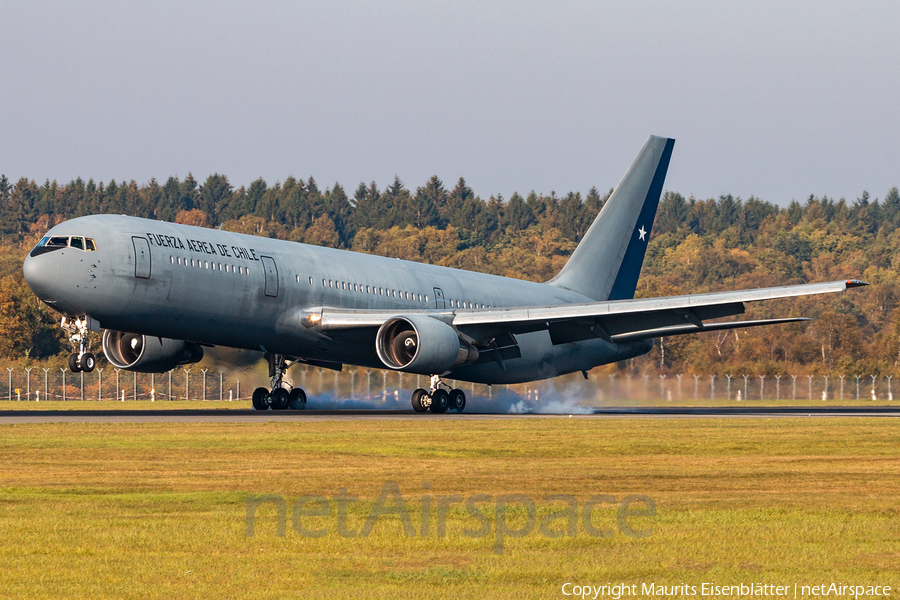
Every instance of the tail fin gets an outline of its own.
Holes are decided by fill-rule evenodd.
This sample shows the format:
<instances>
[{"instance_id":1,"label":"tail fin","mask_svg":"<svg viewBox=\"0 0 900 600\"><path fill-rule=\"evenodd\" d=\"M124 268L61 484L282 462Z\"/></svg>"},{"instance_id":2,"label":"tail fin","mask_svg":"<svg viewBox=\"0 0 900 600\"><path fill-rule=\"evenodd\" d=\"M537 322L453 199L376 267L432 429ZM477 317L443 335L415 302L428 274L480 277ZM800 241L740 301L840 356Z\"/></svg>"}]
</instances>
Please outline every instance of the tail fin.
<instances>
[{"instance_id":1,"label":"tail fin","mask_svg":"<svg viewBox=\"0 0 900 600\"><path fill-rule=\"evenodd\" d=\"M600 301L633 298L674 144L674 139L651 136L602 209L563 269L547 283L577 292Z\"/></svg>"}]
</instances>

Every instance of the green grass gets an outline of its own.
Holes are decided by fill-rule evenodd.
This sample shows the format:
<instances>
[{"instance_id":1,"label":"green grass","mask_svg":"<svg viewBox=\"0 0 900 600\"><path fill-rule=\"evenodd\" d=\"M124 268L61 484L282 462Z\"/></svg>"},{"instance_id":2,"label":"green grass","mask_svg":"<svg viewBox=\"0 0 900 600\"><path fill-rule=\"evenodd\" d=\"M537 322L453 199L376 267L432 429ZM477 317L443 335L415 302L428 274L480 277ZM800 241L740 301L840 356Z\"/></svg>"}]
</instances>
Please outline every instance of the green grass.
<instances>
[{"instance_id":1,"label":"green grass","mask_svg":"<svg viewBox=\"0 0 900 600\"><path fill-rule=\"evenodd\" d=\"M561 583L792 583L849 582L900 585L900 460L900 432L895 419L590 420L586 419L443 420L272 422L257 424L175 423L129 424L64 423L0 425L0 587L6 597L177 598L389 597L404 598L561 597ZM495 552L495 537L469 538L462 531L479 525L462 507L452 506L446 518L447 537L434 536L438 495L517 494L534 498L539 520L560 506L543 501L550 494L571 494L581 507L594 494L646 494L656 503L657 516L630 519L637 528L653 527L650 538L632 538L617 532L610 539L588 536L579 522L576 537L548 538L536 529L524 538L506 538L502 555ZM386 480L398 482L418 533L423 496L432 496L431 535L407 537L398 518L381 517L368 538L338 536L336 516L305 518L308 528L324 527L328 533L320 538L301 537L291 526L291 506L299 497L312 494L333 498L342 488L359 497L346 518L350 529L361 528ZM287 502L286 536L277 537L275 507L268 503L257 510L255 537L245 536L247 494L278 494ZM596 527L616 529L614 508L594 512ZM523 525L526 512L516 505L508 517L511 528ZM493 503L481 505L493 522Z\"/></svg>"},{"instance_id":2,"label":"green grass","mask_svg":"<svg viewBox=\"0 0 900 600\"><path fill-rule=\"evenodd\" d=\"M221 409L225 410L236 409L252 409L250 400L228 401L220 401L180 400L170 401L128 400L124 402L118 401L106 400L99 402L95 400L47 401L16 401L0 400L0 411L72 411L95 410L113 411L122 410L168 410Z\"/></svg>"}]
</instances>

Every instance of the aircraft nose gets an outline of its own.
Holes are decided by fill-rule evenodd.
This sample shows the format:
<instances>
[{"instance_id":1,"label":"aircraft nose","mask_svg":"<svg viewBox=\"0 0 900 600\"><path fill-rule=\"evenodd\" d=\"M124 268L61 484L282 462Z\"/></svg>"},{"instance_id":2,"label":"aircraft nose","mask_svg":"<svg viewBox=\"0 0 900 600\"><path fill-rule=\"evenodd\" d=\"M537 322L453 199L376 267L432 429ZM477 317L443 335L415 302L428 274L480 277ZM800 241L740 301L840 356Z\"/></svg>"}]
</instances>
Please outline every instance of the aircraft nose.
<instances>
[{"instance_id":1,"label":"aircraft nose","mask_svg":"<svg viewBox=\"0 0 900 600\"><path fill-rule=\"evenodd\" d=\"M31 289L43 301L52 300L52 290L57 278L57 267L56 263L50 255L43 255L35 257L28 256L23 263L23 274L27 284Z\"/></svg>"}]
</instances>

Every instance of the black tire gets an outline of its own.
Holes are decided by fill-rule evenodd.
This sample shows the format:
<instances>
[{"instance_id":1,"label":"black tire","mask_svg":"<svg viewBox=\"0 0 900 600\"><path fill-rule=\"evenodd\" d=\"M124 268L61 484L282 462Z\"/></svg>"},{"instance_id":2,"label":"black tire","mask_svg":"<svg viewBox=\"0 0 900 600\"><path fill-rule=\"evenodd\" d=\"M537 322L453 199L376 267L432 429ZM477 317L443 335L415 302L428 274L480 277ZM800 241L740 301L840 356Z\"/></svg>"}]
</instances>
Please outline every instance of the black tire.
<instances>
[{"instance_id":1,"label":"black tire","mask_svg":"<svg viewBox=\"0 0 900 600\"><path fill-rule=\"evenodd\" d=\"M300 410L306 408L307 397L304 390L301 388L297 387L292 389L288 396L288 403L290 408L294 410Z\"/></svg>"},{"instance_id":2,"label":"black tire","mask_svg":"<svg viewBox=\"0 0 900 600\"><path fill-rule=\"evenodd\" d=\"M254 390L252 397L252 405L255 410L263 411L268 409L269 405L269 390L260 386Z\"/></svg>"},{"instance_id":3,"label":"black tire","mask_svg":"<svg viewBox=\"0 0 900 600\"><path fill-rule=\"evenodd\" d=\"M466 395L461 389L452 389L449 394L449 398L448 402L450 411L460 413L465 409L466 403Z\"/></svg>"},{"instance_id":4,"label":"black tire","mask_svg":"<svg viewBox=\"0 0 900 600\"><path fill-rule=\"evenodd\" d=\"M425 412L429 409L430 401L427 391L423 389L419 388L412 393L411 401L413 410L418 413Z\"/></svg>"},{"instance_id":5,"label":"black tire","mask_svg":"<svg viewBox=\"0 0 900 600\"><path fill-rule=\"evenodd\" d=\"M74 353L69 355L68 362L69 370L72 372L80 372L81 370L79 363L77 354Z\"/></svg>"},{"instance_id":6,"label":"black tire","mask_svg":"<svg viewBox=\"0 0 900 600\"><path fill-rule=\"evenodd\" d=\"M449 395L447 391L443 389L436 389L432 395L432 400L430 408L432 412L439 413L444 413L448 410L449 404Z\"/></svg>"},{"instance_id":7,"label":"black tire","mask_svg":"<svg viewBox=\"0 0 900 600\"><path fill-rule=\"evenodd\" d=\"M93 354L88 352L84 354L81 358L79 362L79 366L80 370L84 371L89 373L93 371L96 365L96 360Z\"/></svg>"},{"instance_id":8,"label":"black tire","mask_svg":"<svg viewBox=\"0 0 900 600\"><path fill-rule=\"evenodd\" d=\"M289 392L283 388L274 388L270 395L270 403L273 410L286 410L289 406Z\"/></svg>"}]
</instances>

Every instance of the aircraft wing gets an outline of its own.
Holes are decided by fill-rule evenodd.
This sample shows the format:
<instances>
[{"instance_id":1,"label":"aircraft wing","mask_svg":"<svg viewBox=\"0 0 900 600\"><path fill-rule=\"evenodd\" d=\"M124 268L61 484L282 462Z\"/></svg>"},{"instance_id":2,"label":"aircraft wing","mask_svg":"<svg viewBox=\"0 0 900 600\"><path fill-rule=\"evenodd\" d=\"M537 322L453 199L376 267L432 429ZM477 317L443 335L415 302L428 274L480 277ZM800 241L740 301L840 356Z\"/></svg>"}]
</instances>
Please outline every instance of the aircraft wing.
<instances>
[{"instance_id":1,"label":"aircraft wing","mask_svg":"<svg viewBox=\"0 0 900 600\"><path fill-rule=\"evenodd\" d=\"M548 330L554 344L570 343L595 338L616 342L622 342L666 336L808 320L800 318L704 323L708 320L742 314L746 302L839 292L869 284L856 280L840 281L700 294L537 307L462 310L360 311L325 307L304 311L290 320L300 319L305 327L326 334L330 331L377 327L392 317L400 315L425 314L452 325L475 340L486 340L504 333L514 334Z\"/></svg>"}]
</instances>

